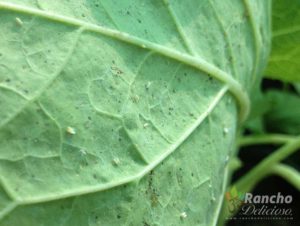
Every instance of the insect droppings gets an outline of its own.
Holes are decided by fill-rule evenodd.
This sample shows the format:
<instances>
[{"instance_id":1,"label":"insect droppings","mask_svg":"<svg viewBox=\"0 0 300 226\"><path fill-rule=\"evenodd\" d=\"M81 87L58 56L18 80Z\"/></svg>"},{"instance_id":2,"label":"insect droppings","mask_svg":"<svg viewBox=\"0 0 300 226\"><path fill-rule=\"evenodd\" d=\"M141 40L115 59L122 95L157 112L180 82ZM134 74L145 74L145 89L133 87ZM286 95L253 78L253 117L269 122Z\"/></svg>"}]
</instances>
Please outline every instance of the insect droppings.
<instances>
[{"instance_id":1,"label":"insect droppings","mask_svg":"<svg viewBox=\"0 0 300 226\"><path fill-rule=\"evenodd\" d=\"M187 216L186 212L182 212L180 215L180 218L183 219L187 217Z\"/></svg>"},{"instance_id":2,"label":"insect droppings","mask_svg":"<svg viewBox=\"0 0 300 226\"><path fill-rule=\"evenodd\" d=\"M76 133L76 130L72 127L68 126L66 130L67 133L73 135L77 134Z\"/></svg>"},{"instance_id":3,"label":"insect droppings","mask_svg":"<svg viewBox=\"0 0 300 226\"><path fill-rule=\"evenodd\" d=\"M17 25L22 26L23 24L23 22L20 18L16 17L15 20L17 24Z\"/></svg>"}]
</instances>

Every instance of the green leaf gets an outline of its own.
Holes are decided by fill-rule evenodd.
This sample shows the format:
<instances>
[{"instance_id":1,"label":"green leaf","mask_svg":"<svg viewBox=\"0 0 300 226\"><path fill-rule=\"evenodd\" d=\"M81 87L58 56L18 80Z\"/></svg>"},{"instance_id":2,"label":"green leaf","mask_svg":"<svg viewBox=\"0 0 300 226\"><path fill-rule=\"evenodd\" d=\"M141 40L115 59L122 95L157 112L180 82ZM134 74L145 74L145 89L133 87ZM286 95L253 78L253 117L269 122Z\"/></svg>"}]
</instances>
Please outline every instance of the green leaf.
<instances>
[{"instance_id":1,"label":"green leaf","mask_svg":"<svg viewBox=\"0 0 300 226\"><path fill-rule=\"evenodd\" d=\"M270 2L257 0L187 1L123 1L99 0L57 1L12 0L0 2L0 157L0 225L10 226L65 225L215 225L225 189L229 158L233 153L238 117L242 120L246 117L249 103L247 93L259 78L265 64L269 46Z\"/></svg>"},{"instance_id":2,"label":"green leaf","mask_svg":"<svg viewBox=\"0 0 300 226\"><path fill-rule=\"evenodd\" d=\"M272 16L273 24L272 49L267 68L265 72L266 77L283 80L284 81L300 81L300 37L300 0L273 0L273 9Z\"/></svg>"},{"instance_id":3,"label":"green leaf","mask_svg":"<svg viewBox=\"0 0 300 226\"><path fill-rule=\"evenodd\" d=\"M264 116L269 110L270 106L269 107L269 103L266 99L265 95L261 91L259 86L258 85L254 91L254 92L251 99L251 110L249 116L247 120L244 124L244 128L252 132L253 133L260 134L265 133Z\"/></svg>"},{"instance_id":4,"label":"green leaf","mask_svg":"<svg viewBox=\"0 0 300 226\"><path fill-rule=\"evenodd\" d=\"M275 91L270 91L266 94L270 107L269 111L265 115L264 120L267 131L274 133L285 133L299 135L300 131L300 99L299 95L294 94L286 92L277 91L273 90Z\"/></svg>"},{"instance_id":5,"label":"green leaf","mask_svg":"<svg viewBox=\"0 0 300 226\"><path fill-rule=\"evenodd\" d=\"M299 95L300 93L300 83L294 83L294 85L293 83L294 87L298 93Z\"/></svg>"}]
</instances>

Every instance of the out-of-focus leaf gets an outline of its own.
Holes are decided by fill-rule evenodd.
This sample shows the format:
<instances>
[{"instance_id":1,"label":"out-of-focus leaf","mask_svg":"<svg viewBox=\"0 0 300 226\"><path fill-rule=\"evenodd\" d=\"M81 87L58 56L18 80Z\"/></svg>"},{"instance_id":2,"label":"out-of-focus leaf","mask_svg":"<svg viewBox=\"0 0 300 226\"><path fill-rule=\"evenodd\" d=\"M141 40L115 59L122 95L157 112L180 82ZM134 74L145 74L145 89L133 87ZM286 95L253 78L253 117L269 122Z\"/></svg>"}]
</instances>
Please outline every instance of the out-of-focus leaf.
<instances>
[{"instance_id":1,"label":"out-of-focus leaf","mask_svg":"<svg viewBox=\"0 0 300 226\"><path fill-rule=\"evenodd\" d=\"M300 0L273 0L272 20L273 26L272 30L273 34L272 43L272 49L267 68L264 74L268 77L285 81L300 81L300 13Z\"/></svg>"},{"instance_id":2,"label":"out-of-focus leaf","mask_svg":"<svg viewBox=\"0 0 300 226\"><path fill-rule=\"evenodd\" d=\"M266 129L270 132L275 133L284 133L300 135L300 96L290 93L278 91L270 91L266 94L269 102L270 108L264 118L265 122Z\"/></svg>"}]
</instances>

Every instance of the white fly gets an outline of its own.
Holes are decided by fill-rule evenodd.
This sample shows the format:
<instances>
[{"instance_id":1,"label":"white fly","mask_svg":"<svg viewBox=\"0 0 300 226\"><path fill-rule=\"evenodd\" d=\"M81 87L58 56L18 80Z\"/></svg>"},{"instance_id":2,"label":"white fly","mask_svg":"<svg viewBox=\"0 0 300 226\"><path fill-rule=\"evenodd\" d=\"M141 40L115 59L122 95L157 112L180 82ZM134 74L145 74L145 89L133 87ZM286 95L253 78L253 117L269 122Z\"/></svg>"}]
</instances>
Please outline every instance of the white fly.
<instances>
[{"instance_id":1,"label":"white fly","mask_svg":"<svg viewBox=\"0 0 300 226\"><path fill-rule=\"evenodd\" d=\"M180 215L180 218L183 219L187 217L187 213L186 212L182 212Z\"/></svg>"},{"instance_id":2,"label":"white fly","mask_svg":"<svg viewBox=\"0 0 300 226\"><path fill-rule=\"evenodd\" d=\"M16 17L15 20L18 25L21 26L23 25L23 22L20 18Z\"/></svg>"},{"instance_id":3,"label":"white fly","mask_svg":"<svg viewBox=\"0 0 300 226\"><path fill-rule=\"evenodd\" d=\"M67 127L66 131L68 134L75 135L76 134L76 130L72 127L68 126L70 127Z\"/></svg>"}]
</instances>

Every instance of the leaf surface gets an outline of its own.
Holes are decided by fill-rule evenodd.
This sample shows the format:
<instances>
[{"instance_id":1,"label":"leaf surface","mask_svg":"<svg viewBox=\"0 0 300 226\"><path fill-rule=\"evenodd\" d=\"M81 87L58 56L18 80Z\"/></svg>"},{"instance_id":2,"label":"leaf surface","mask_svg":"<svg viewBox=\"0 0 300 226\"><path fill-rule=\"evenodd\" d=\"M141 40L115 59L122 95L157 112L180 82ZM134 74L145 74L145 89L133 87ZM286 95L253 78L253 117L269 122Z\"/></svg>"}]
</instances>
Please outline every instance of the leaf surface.
<instances>
[{"instance_id":1,"label":"leaf surface","mask_svg":"<svg viewBox=\"0 0 300 226\"><path fill-rule=\"evenodd\" d=\"M266 61L269 43L269 23L270 1L191 1L112 1L80 0L76 1L12 0L0 2L0 58L0 226L65 225L214 225L222 200L227 173L227 163L230 156L234 154L234 143L238 118L243 119L247 115L248 103L247 93L258 79Z\"/></svg>"},{"instance_id":2,"label":"leaf surface","mask_svg":"<svg viewBox=\"0 0 300 226\"><path fill-rule=\"evenodd\" d=\"M269 91L266 95L266 97L270 107L267 113L265 114L264 119L267 130L274 133L285 133L297 135L300 133L300 99L299 95L292 94L292 93L276 91Z\"/></svg>"},{"instance_id":3,"label":"leaf surface","mask_svg":"<svg viewBox=\"0 0 300 226\"><path fill-rule=\"evenodd\" d=\"M300 81L300 63L299 65L300 57L300 0L273 0L272 21L273 25L272 32L273 32L272 39L272 49L265 75L270 78L283 80L284 81Z\"/></svg>"}]
</instances>

